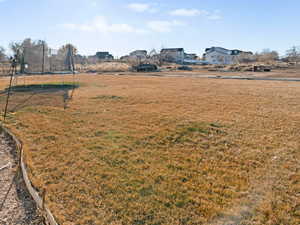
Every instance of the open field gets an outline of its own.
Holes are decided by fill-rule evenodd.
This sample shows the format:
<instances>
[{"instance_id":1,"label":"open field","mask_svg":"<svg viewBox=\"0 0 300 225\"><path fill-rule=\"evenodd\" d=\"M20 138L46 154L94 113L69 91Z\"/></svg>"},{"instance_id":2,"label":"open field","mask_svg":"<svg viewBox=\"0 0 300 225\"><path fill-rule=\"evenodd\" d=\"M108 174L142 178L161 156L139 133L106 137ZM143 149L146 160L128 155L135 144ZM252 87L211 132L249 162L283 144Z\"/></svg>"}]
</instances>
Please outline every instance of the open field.
<instances>
[{"instance_id":1,"label":"open field","mask_svg":"<svg viewBox=\"0 0 300 225\"><path fill-rule=\"evenodd\" d=\"M34 84L46 84L45 89L50 86L50 91L41 91L33 88L25 91L14 92L10 109L15 111L8 116L7 125L24 143L24 148L33 184L40 190L47 189L46 201L60 224L131 224L135 225L184 224L194 225L199 224L285 224L300 225L300 82L228 80L182 77L110 76L80 74L76 76L76 82L81 86L76 89L72 100L67 103L71 90L64 87L59 89L48 84L55 82L72 82L72 76L33 76L19 79L19 83ZM0 90L4 90L8 82L8 78L0 78ZM4 95L0 95L1 108L5 100Z\"/></svg>"}]
</instances>

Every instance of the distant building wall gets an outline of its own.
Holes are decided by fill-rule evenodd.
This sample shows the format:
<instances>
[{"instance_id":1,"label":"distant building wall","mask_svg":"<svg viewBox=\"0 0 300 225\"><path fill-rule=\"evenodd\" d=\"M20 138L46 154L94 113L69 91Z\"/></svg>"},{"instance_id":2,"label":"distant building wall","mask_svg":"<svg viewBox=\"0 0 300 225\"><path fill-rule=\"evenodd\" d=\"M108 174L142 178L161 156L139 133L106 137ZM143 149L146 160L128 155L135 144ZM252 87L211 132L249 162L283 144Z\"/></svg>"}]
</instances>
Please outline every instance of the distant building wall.
<instances>
[{"instance_id":1,"label":"distant building wall","mask_svg":"<svg viewBox=\"0 0 300 225\"><path fill-rule=\"evenodd\" d=\"M205 61L206 61L212 64L233 64L234 62L234 56L218 52L214 51L215 52L210 52L205 55Z\"/></svg>"},{"instance_id":2,"label":"distant building wall","mask_svg":"<svg viewBox=\"0 0 300 225\"><path fill-rule=\"evenodd\" d=\"M173 49L162 49L161 52L161 56L164 61L169 62L182 63L184 60L185 56L184 49L182 48L175 48Z\"/></svg>"}]
</instances>

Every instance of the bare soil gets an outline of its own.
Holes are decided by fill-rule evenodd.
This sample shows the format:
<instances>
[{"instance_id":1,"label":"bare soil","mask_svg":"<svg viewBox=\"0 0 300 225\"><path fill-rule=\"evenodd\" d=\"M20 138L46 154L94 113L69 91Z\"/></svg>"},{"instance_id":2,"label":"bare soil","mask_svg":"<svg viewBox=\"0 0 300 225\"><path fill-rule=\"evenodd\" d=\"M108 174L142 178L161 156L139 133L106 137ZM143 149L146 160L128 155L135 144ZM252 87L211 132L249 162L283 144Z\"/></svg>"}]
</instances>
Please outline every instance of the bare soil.
<instances>
[{"instance_id":1,"label":"bare soil","mask_svg":"<svg viewBox=\"0 0 300 225\"><path fill-rule=\"evenodd\" d=\"M0 185L0 225L39 225L43 224L42 220L38 213L37 209L34 203L26 189L23 181L19 171L17 168L17 155L10 141L2 132L0 135Z\"/></svg>"}]
</instances>

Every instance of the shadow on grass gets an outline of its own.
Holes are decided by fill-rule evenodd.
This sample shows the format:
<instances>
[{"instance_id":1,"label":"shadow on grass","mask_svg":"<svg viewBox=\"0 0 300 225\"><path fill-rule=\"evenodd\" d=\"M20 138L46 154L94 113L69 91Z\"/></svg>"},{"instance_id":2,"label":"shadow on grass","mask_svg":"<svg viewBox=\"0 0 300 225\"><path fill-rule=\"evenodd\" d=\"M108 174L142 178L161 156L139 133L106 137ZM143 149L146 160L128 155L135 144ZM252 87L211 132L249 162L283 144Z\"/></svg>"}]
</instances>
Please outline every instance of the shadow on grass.
<instances>
[{"instance_id":1,"label":"shadow on grass","mask_svg":"<svg viewBox=\"0 0 300 225\"><path fill-rule=\"evenodd\" d=\"M48 83L44 84L38 84L24 85L20 85L14 86L11 88L12 92L35 92L33 93L40 92L52 92L64 90L68 91L71 90L75 89L79 87L79 84L75 83L76 84L70 83ZM8 88L6 88L5 91L6 93L8 90Z\"/></svg>"},{"instance_id":2,"label":"shadow on grass","mask_svg":"<svg viewBox=\"0 0 300 225\"><path fill-rule=\"evenodd\" d=\"M44 106L61 107L66 108L69 100L71 100L75 90L80 87L78 83L72 84L74 83L46 83L44 84L39 84L21 85L13 86L11 89L11 95L9 100L8 111L10 112L14 112L18 111L27 107L38 106ZM8 87L0 94L0 108L3 112L6 102L6 96L8 91Z\"/></svg>"}]
</instances>

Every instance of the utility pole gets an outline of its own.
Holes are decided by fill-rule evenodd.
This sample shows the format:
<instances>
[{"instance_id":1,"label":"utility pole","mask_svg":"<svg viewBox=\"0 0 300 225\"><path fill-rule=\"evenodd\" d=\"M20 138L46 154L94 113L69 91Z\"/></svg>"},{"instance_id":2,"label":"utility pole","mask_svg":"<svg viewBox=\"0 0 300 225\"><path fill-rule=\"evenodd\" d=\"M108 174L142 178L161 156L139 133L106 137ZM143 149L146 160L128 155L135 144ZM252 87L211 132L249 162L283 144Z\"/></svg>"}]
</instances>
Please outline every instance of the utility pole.
<instances>
[{"instance_id":1,"label":"utility pole","mask_svg":"<svg viewBox=\"0 0 300 225\"><path fill-rule=\"evenodd\" d=\"M75 70L76 68L75 69L74 55L74 51L72 48L71 57L72 70L73 74L75 74Z\"/></svg>"},{"instance_id":2,"label":"utility pole","mask_svg":"<svg viewBox=\"0 0 300 225\"><path fill-rule=\"evenodd\" d=\"M25 57L26 49L24 46L22 53L20 54L18 50L18 54L21 61L20 64L21 64L20 67L20 72L21 74L25 73Z\"/></svg>"}]
</instances>

